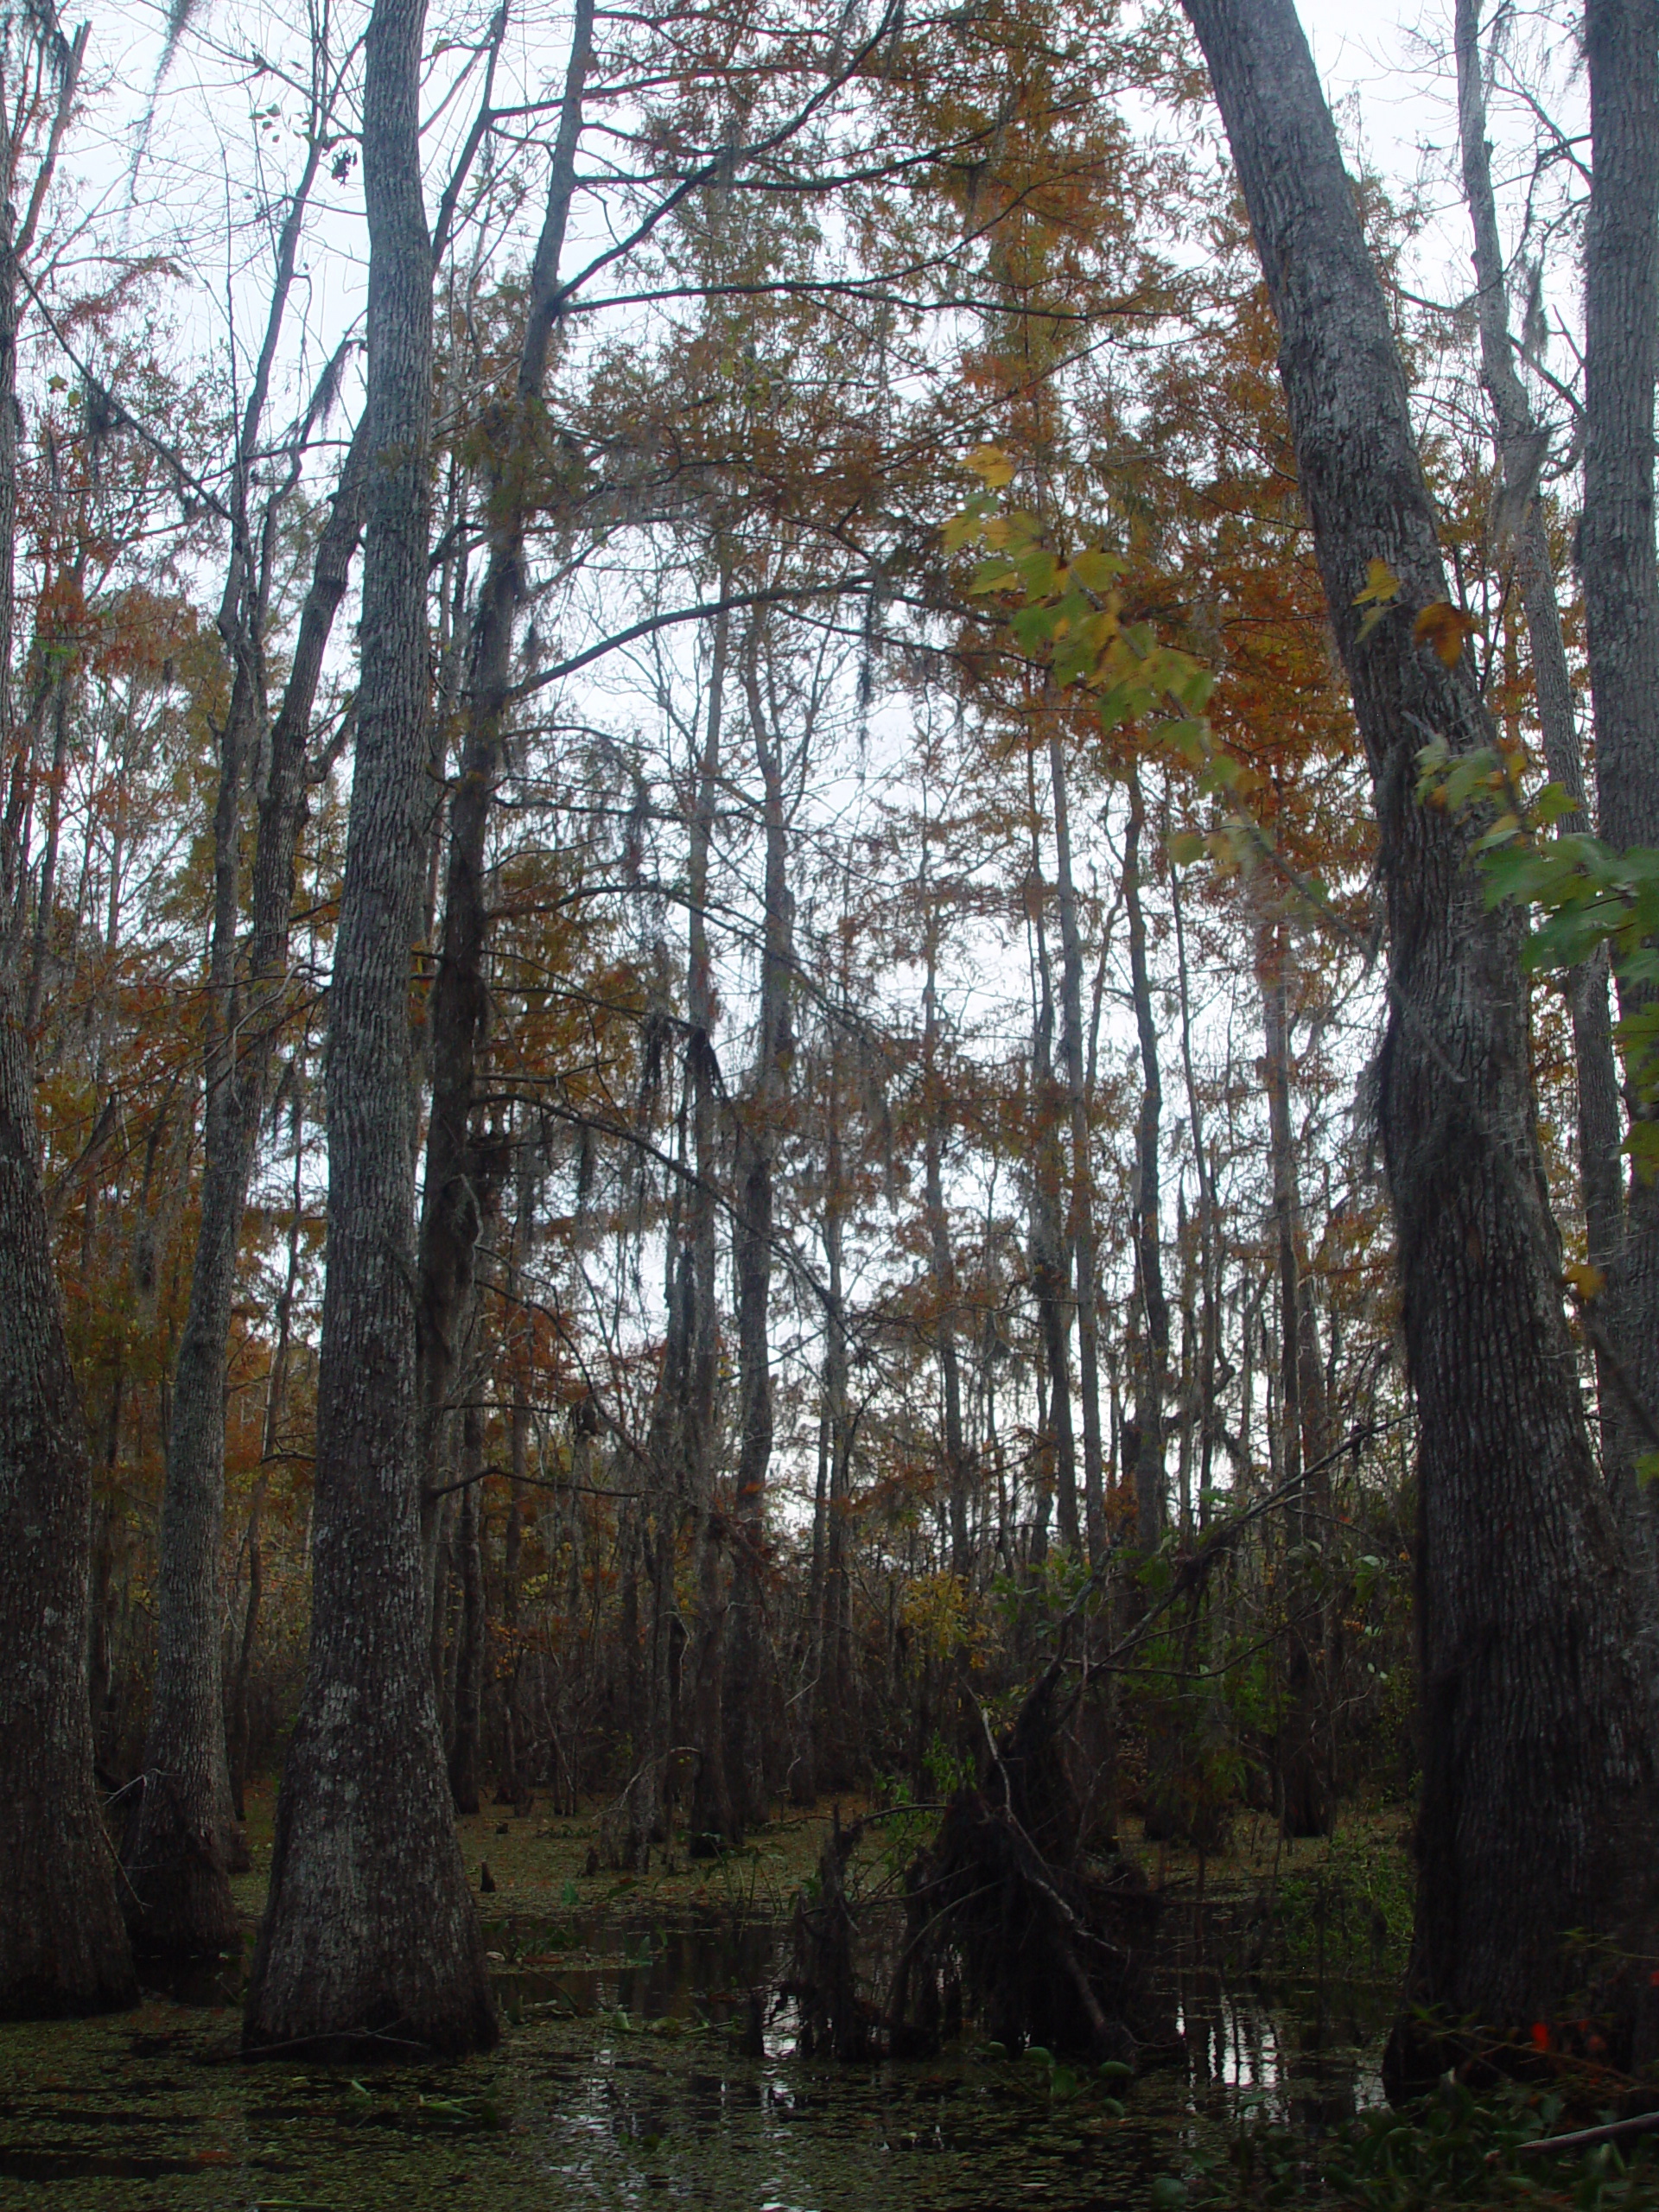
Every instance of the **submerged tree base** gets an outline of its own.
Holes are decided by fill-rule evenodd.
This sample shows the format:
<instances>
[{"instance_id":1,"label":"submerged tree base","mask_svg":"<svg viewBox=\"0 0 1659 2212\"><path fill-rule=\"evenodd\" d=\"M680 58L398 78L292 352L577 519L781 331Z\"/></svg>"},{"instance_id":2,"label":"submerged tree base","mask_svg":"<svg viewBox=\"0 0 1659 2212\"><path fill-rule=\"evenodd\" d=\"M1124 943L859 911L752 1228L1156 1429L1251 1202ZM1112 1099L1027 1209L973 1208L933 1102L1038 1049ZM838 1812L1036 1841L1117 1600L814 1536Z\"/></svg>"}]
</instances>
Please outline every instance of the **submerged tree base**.
<instances>
[{"instance_id":1,"label":"submerged tree base","mask_svg":"<svg viewBox=\"0 0 1659 2212\"><path fill-rule=\"evenodd\" d=\"M1050 1668L1000 1743L987 1738L987 1770L981 1786L961 1789L950 1799L932 1841L915 1855L906 1872L904 1937L881 1999L861 1991L855 1952L859 1924L844 1882L848 1860L868 1821L842 1828L837 1816L821 1857L817 1899L797 1899L793 1969L785 1987L801 2004L803 2043L849 2059L930 2054L970 2018L1011 2053L1037 2044L1052 2051L1133 2063L1150 2018L1146 1966L1160 1904L1138 1868L1114 1848L1095 1857L1087 1793L1077 1789L1062 1739L1058 1668Z\"/></svg>"},{"instance_id":2,"label":"submerged tree base","mask_svg":"<svg viewBox=\"0 0 1659 2212\"><path fill-rule=\"evenodd\" d=\"M230 1887L229 1874L247 1868L246 1841L238 1836L234 1853L214 1832L192 1823L188 1807L164 1774L147 1774L140 1778L138 1795L122 1853L122 1904L135 1957L146 1963L185 1964L219 1955L241 1942L241 1923Z\"/></svg>"}]
</instances>

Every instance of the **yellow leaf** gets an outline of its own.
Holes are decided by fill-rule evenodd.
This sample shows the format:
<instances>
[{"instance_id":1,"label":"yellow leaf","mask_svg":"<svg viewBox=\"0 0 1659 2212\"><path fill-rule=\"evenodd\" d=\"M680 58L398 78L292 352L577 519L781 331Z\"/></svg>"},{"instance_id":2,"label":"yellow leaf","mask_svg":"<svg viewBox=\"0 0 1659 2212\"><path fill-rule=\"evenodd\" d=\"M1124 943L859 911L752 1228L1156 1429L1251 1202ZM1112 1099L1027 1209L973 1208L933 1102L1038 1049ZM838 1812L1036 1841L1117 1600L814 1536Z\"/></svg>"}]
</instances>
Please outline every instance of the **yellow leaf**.
<instances>
[{"instance_id":1,"label":"yellow leaf","mask_svg":"<svg viewBox=\"0 0 1659 2212\"><path fill-rule=\"evenodd\" d=\"M1564 1270L1565 1275L1580 1300L1587 1303L1598 1297L1605 1288L1605 1280L1604 1273L1594 1266L1581 1262L1568 1262Z\"/></svg>"},{"instance_id":2,"label":"yellow leaf","mask_svg":"<svg viewBox=\"0 0 1659 2212\"><path fill-rule=\"evenodd\" d=\"M1467 639L1477 632L1478 626L1471 617L1443 600L1426 607L1417 616L1412 631L1416 644L1431 645L1446 667L1455 667Z\"/></svg>"},{"instance_id":3,"label":"yellow leaf","mask_svg":"<svg viewBox=\"0 0 1659 2212\"><path fill-rule=\"evenodd\" d=\"M1000 488L1009 483L1014 473L1014 465L998 448L989 442L980 446L966 457L964 466L981 479L988 487Z\"/></svg>"},{"instance_id":4,"label":"yellow leaf","mask_svg":"<svg viewBox=\"0 0 1659 2212\"><path fill-rule=\"evenodd\" d=\"M1377 603L1370 607L1362 618L1357 635L1358 642L1364 642L1390 611L1386 604Z\"/></svg>"},{"instance_id":5,"label":"yellow leaf","mask_svg":"<svg viewBox=\"0 0 1659 2212\"><path fill-rule=\"evenodd\" d=\"M1356 595L1352 603L1357 606L1375 602L1385 604L1396 599L1402 587L1400 580L1382 559L1373 557L1368 564L1366 586Z\"/></svg>"},{"instance_id":6,"label":"yellow leaf","mask_svg":"<svg viewBox=\"0 0 1659 2212\"><path fill-rule=\"evenodd\" d=\"M1080 553L1072 562L1071 572L1075 580L1087 589L1099 595L1103 595L1109 591L1123 565L1120 558L1102 550L1093 549Z\"/></svg>"}]
</instances>

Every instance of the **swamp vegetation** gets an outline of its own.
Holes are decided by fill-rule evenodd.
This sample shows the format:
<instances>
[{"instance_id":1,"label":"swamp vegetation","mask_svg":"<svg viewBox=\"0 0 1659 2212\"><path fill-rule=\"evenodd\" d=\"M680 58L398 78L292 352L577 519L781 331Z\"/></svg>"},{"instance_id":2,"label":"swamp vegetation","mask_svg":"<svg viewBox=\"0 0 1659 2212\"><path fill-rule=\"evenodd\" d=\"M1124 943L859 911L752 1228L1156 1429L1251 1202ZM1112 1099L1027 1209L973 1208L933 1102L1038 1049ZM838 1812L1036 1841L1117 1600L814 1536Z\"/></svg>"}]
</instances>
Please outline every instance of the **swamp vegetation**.
<instances>
[{"instance_id":1,"label":"swamp vegetation","mask_svg":"<svg viewBox=\"0 0 1659 2212\"><path fill-rule=\"evenodd\" d=\"M0 13L0 2192L32 2202L337 2208L444 2202L938 2207L1647 2202L1659 2038L1659 0L1445 7L1446 177L1473 235L1474 294L1425 295L1426 212L1344 147L1294 0L812 0L780 17L749 0L386 0L232 17L179 0L137 78L42 0ZM133 123L118 189L94 117Z\"/></svg>"},{"instance_id":2,"label":"swamp vegetation","mask_svg":"<svg viewBox=\"0 0 1659 2212\"><path fill-rule=\"evenodd\" d=\"M1380 2056L1410 1936L1409 1824L1402 1808L1346 1812L1330 1838L1289 1844L1260 1818L1214 1860L1148 1841L1130 1822L1124 1841L1164 1900L1146 1993L1168 2040L1134 2069L1007 2047L972 2029L927 2058L844 2060L806 2050L801 2005L789 1996L793 1920L827 1837L868 1815L867 1840L847 1855L848 1886L868 1913L868 1962L888 1970L903 1931L901 1867L935 1823L915 1808L859 1806L782 1814L741 1851L637 1876L589 1871L599 1819L474 1816L458 1822L470 1884L492 1869L480 1912L505 2033L493 2053L444 2067L370 2058L245 2067L236 2028L246 1948L146 1993L138 2010L76 2024L1 2030L0 2202L118 2212L253 2207L334 2212L471 2204L613 2208L649 2202L965 2212L1326 2203L1392 2212L1454 2202L1562 2203L1596 2212L1659 2202L1639 2141L1547 2158L1526 2147L1595 2107L1570 2079L1476 2094L1449 2085L1404 2115L1382 2105ZM272 1807L263 1786L248 1796L251 1869L235 1881L237 1909L251 1924L264 1898Z\"/></svg>"},{"instance_id":3,"label":"swamp vegetation","mask_svg":"<svg viewBox=\"0 0 1659 2212\"><path fill-rule=\"evenodd\" d=\"M480 1901L484 1936L505 2028L497 2051L459 2064L242 2064L236 2023L245 1957L221 1960L130 2012L77 2025L3 2031L7 2089L0 2106L0 2201L118 2208L307 2205L318 2212L456 2203L622 2206L658 2197L698 2204L918 2207L1140 2205L1196 2155L1224 2161L1233 2122L1255 2106L1282 2124L1335 2120L1378 2095L1377 2057L1409 1931L1406 1823L1398 1811L1350 1819L1331 1840L1285 1847L1264 1821L1199 1883L1193 1856L1138 1846L1151 1875L1162 1859L1167 1906L1151 1975L1170 2042L1160 2062L1131 2083L1128 2067L1009 2051L975 2032L924 2059L849 2063L803 2051L800 2007L786 1996L792 1911L830 1824L827 1808L779 1817L741 1852L639 1878L587 1871L596 1820L480 1815L459 1824L471 1885L487 1864L497 1888ZM868 1923L873 1953L903 1924L897 1875L932 1819L899 1808L872 1821L847 1871L855 1894L888 1902ZM264 1789L249 1796L251 1871L235 1880L238 1910L257 1912L269 1864L270 1801Z\"/></svg>"}]
</instances>

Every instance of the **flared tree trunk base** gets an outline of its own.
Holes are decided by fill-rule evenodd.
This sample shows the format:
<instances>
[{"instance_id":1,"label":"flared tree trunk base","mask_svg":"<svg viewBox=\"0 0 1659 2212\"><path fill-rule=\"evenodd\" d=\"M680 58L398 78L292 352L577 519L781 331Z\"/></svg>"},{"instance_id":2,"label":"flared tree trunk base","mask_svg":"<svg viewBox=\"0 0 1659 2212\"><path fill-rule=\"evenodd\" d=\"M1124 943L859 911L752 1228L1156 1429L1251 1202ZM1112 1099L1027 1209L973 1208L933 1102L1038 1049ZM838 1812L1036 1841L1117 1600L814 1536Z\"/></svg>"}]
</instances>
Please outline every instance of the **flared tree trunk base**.
<instances>
[{"instance_id":1,"label":"flared tree trunk base","mask_svg":"<svg viewBox=\"0 0 1659 2212\"><path fill-rule=\"evenodd\" d=\"M277 1811L270 1898L257 1947L244 2030L245 2056L313 2054L453 2058L494 2047L500 2029L456 1834L448 1783L429 1712L369 1710L356 1700L355 1725L319 1726L309 1710L302 1712L285 1770Z\"/></svg>"},{"instance_id":2,"label":"flared tree trunk base","mask_svg":"<svg viewBox=\"0 0 1659 2212\"><path fill-rule=\"evenodd\" d=\"M142 1777L122 1853L124 1874L121 1901L134 1953L143 1962L187 1963L240 1947L241 1925L231 1890L232 1847L210 1818L194 1817L188 1793L159 1773ZM245 1867L246 1845L232 1824L231 1831Z\"/></svg>"},{"instance_id":3,"label":"flared tree trunk base","mask_svg":"<svg viewBox=\"0 0 1659 2212\"><path fill-rule=\"evenodd\" d=\"M0 2019L76 2018L125 2009L138 2002L138 1985L111 1880L111 1848L90 1789L73 1795L51 1789L10 1797L0 1807L0 1888L9 1903L0 1920Z\"/></svg>"}]
</instances>

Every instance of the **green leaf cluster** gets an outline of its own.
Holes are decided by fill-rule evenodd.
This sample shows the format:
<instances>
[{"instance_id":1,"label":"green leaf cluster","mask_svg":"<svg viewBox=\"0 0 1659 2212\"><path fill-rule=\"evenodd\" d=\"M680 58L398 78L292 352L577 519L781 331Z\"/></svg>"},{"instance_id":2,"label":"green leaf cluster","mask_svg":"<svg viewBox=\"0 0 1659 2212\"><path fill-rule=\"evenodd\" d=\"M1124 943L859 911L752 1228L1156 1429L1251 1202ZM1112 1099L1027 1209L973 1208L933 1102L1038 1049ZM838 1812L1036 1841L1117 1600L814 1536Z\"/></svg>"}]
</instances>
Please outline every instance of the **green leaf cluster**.
<instances>
[{"instance_id":1,"label":"green leaf cluster","mask_svg":"<svg viewBox=\"0 0 1659 2212\"><path fill-rule=\"evenodd\" d=\"M1643 848L1621 852L1585 830L1562 831L1554 826L1579 811L1576 801L1559 786L1547 783L1529 796L1522 791L1523 756L1487 747L1453 755L1443 739L1435 739L1417 754L1419 802L1462 816L1478 810L1486 817L1472 843L1488 908L1511 904L1531 917L1522 957L1532 973L1570 969L1607 950L1625 1000L1638 1001L1615 1027L1637 1115L1625 1147L1648 1175L1659 1169L1659 850Z\"/></svg>"}]
</instances>

